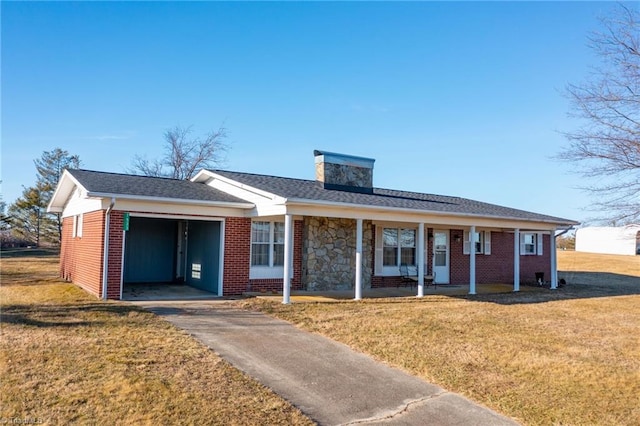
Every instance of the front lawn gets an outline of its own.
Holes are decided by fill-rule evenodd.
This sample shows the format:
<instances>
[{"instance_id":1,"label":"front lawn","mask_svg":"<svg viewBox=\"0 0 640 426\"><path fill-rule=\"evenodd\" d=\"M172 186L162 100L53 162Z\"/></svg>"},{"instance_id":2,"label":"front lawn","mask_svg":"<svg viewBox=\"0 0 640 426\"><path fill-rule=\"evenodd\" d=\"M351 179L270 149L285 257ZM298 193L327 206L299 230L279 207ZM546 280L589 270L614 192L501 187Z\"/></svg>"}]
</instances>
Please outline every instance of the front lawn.
<instances>
[{"instance_id":1,"label":"front lawn","mask_svg":"<svg viewBox=\"0 0 640 426\"><path fill-rule=\"evenodd\" d=\"M312 424L310 420L282 399L231 366L194 339L151 313L125 303L99 301L73 285L57 280L58 256L22 256L10 258L3 257L0 293L1 323L0 356L0 419L7 423L82 424L217 424L221 425Z\"/></svg>"},{"instance_id":2,"label":"front lawn","mask_svg":"<svg viewBox=\"0 0 640 426\"><path fill-rule=\"evenodd\" d=\"M420 300L413 298L383 299L326 303L297 303L286 305L268 300L256 299L244 302L247 308L260 310L291 322L304 329L322 334L443 387L462 394L526 425L640 425L640 275L637 268L639 257L630 256L614 261L605 255L601 269L625 282L617 288L605 280L593 285L570 284L563 289L545 292L454 297L431 294ZM560 256L560 269L584 271L587 264L599 263L597 259L567 253Z\"/></svg>"}]
</instances>

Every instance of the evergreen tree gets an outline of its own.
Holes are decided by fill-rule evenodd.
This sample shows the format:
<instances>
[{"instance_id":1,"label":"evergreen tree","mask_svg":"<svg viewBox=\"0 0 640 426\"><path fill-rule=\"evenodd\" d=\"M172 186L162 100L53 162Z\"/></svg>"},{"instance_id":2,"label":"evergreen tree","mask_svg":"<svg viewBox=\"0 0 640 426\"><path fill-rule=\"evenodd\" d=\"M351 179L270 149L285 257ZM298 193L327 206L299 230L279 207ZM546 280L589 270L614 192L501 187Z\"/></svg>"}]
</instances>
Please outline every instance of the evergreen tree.
<instances>
[{"instance_id":1,"label":"evergreen tree","mask_svg":"<svg viewBox=\"0 0 640 426\"><path fill-rule=\"evenodd\" d=\"M68 168L77 168L81 165L78 155L71 155L65 150L57 148L52 151L45 151L39 159L34 160L37 172L35 187L24 187L22 195L9 208L8 215L12 230L16 237L30 241L38 245L42 243L59 244L61 238L62 222L60 213L48 213L46 210L61 176L64 170Z\"/></svg>"}]
</instances>

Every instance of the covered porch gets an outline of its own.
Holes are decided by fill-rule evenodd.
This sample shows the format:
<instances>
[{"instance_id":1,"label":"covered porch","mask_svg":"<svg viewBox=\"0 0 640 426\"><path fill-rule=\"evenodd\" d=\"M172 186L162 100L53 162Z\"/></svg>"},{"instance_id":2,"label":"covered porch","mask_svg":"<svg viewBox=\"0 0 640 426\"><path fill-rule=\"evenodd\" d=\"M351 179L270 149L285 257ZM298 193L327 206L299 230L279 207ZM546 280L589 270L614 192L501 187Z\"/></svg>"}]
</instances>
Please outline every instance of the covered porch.
<instances>
[{"instance_id":1,"label":"covered porch","mask_svg":"<svg viewBox=\"0 0 640 426\"><path fill-rule=\"evenodd\" d=\"M289 293L290 302L322 303L343 302L349 300L354 300L354 292L345 290L321 291L305 291L295 290ZM383 287L377 288L362 289L362 299L403 298L412 298L416 296L416 288L402 287ZM464 296L469 295L470 284L448 284L435 287L431 286L425 288L423 297L436 296ZM507 293L513 293L513 284L481 284L476 286L476 295L483 295ZM250 292L243 295L246 297L255 297L274 301L278 301L282 300L282 292ZM537 293L549 291L549 288L545 288L533 286L521 286L520 291L525 292Z\"/></svg>"},{"instance_id":2,"label":"covered porch","mask_svg":"<svg viewBox=\"0 0 640 426\"><path fill-rule=\"evenodd\" d=\"M551 289L557 288L556 233L556 224L527 222L501 219L438 217L431 215L412 215L369 212L366 219L352 215L343 211L326 211L323 217L340 221L350 221L351 225L345 232L354 238L347 248L352 272L352 281L347 287L333 289L319 288L320 292L328 289L335 298L349 298L357 300L368 297L382 297L389 292L394 295L423 297L428 294L441 294L445 291L471 295L498 290L489 283L501 283L499 292L507 291L516 292L521 291L521 279L526 283L535 282L540 274ZM296 214L299 210L293 207L292 213L284 215L283 246L283 272L282 303L291 303L293 294L304 297L306 293L292 292L291 284L294 258L293 243L294 227L303 222L298 218L316 216ZM406 262L417 270L415 287L395 288L394 281L400 274L399 266ZM398 232L394 243L387 243L387 230ZM426 275L435 276L436 288L427 285ZM397 252L397 261L389 260L389 249L392 257ZM535 275L531 270L534 263L542 266L535 266ZM310 295L319 295L319 291L311 291ZM409 238L401 234L408 230Z\"/></svg>"}]
</instances>

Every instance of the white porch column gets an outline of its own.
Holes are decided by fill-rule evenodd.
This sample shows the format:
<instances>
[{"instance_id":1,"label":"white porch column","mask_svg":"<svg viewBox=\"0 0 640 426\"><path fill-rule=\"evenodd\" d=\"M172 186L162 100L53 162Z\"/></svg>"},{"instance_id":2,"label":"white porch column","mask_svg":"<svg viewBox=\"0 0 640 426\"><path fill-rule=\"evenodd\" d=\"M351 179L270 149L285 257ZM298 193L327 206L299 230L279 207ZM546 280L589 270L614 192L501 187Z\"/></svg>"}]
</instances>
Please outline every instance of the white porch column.
<instances>
[{"instance_id":1,"label":"white porch column","mask_svg":"<svg viewBox=\"0 0 640 426\"><path fill-rule=\"evenodd\" d=\"M515 228L514 233L514 282L513 291L516 292L520 291L520 230Z\"/></svg>"},{"instance_id":2,"label":"white porch column","mask_svg":"<svg viewBox=\"0 0 640 426\"><path fill-rule=\"evenodd\" d=\"M474 295L476 294L476 244L476 229L475 225L470 227L469 236L470 243L469 248L470 262L469 289L469 294Z\"/></svg>"},{"instance_id":3,"label":"white porch column","mask_svg":"<svg viewBox=\"0 0 640 426\"><path fill-rule=\"evenodd\" d=\"M550 236L550 253L551 275L551 289L557 289L558 276L557 275L557 253L555 231L552 230Z\"/></svg>"},{"instance_id":4,"label":"white porch column","mask_svg":"<svg viewBox=\"0 0 640 426\"><path fill-rule=\"evenodd\" d=\"M418 236L417 253L418 283L418 292L417 297L424 297L424 251L425 244L424 233L424 223L419 223L418 228Z\"/></svg>"},{"instance_id":5,"label":"white porch column","mask_svg":"<svg viewBox=\"0 0 640 426\"><path fill-rule=\"evenodd\" d=\"M284 263L283 267L284 271L283 278L283 304L290 304L290 284L292 276L293 238L293 218L291 214L285 214L284 251Z\"/></svg>"},{"instance_id":6,"label":"white porch column","mask_svg":"<svg viewBox=\"0 0 640 426\"><path fill-rule=\"evenodd\" d=\"M362 300L362 246L363 224L363 219L357 219L356 224L356 248L355 263L356 261L355 270L355 300Z\"/></svg>"}]
</instances>

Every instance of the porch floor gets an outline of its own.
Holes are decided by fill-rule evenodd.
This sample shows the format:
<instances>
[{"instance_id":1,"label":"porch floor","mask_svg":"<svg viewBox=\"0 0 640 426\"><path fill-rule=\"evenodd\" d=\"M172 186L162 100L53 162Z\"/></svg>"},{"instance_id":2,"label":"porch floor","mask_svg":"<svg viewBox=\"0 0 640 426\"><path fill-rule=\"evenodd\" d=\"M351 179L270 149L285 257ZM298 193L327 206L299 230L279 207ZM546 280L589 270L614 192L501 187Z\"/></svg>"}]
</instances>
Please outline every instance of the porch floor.
<instances>
[{"instance_id":1,"label":"porch floor","mask_svg":"<svg viewBox=\"0 0 640 426\"><path fill-rule=\"evenodd\" d=\"M122 300L133 301L180 300L206 300L220 298L216 294L183 284L159 283L151 283L147 284L128 284L123 287Z\"/></svg>"},{"instance_id":2,"label":"porch floor","mask_svg":"<svg viewBox=\"0 0 640 426\"><path fill-rule=\"evenodd\" d=\"M308 291L292 290L290 298L292 302L330 302L344 300L354 299L354 290L334 291ZM417 295L417 287L390 287L367 289L363 289L362 299L373 298L414 297ZM455 285L443 284L436 287L430 286L424 288L424 295L449 295L454 296L467 295L469 292L469 285ZM478 284L476 287L476 294L486 294L509 293L513 292L513 284ZM258 297L267 299L278 300L282 300L282 292L271 293L264 293L253 292L249 293L244 293L245 296ZM521 285L520 292L538 292L548 290L540 287L526 286Z\"/></svg>"}]
</instances>

